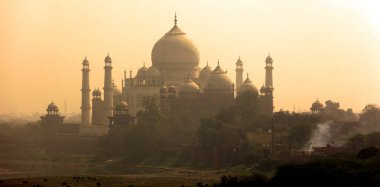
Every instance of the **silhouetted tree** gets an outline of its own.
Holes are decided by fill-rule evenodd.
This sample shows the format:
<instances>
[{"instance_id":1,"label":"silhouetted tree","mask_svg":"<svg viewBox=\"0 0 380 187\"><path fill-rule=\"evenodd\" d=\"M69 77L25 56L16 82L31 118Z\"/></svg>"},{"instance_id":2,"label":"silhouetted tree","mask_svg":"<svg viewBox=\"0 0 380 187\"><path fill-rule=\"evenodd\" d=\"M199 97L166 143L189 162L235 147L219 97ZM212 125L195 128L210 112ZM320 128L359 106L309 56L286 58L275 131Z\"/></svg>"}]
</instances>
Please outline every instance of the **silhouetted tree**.
<instances>
[{"instance_id":1,"label":"silhouetted tree","mask_svg":"<svg viewBox=\"0 0 380 187\"><path fill-rule=\"evenodd\" d=\"M348 139L346 143L346 146L350 147L351 150L355 151L366 148L366 147L373 146L380 147L380 132L372 132L372 133L364 135L362 134L358 134Z\"/></svg>"},{"instance_id":2,"label":"silhouetted tree","mask_svg":"<svg viewBox=\"0 0 380 187\"><path fill-rule=\"evenodd\" d=\"M248 128L257 127L262 119L258 119L260 114L260 105L257 92L244 92L236 97L235 102L233 106L235 117L236 120L241 120L243 127Z\"/></svg>"},{"instance_id":3,"label":"silhouetted tree","mask_svg":"<svg viewBox=\"0 0 380 187\"><path fill-rule=\"evenodd\" d=\"M143 97L142 100L143 111L139 111L136 116L137 118L138 124L151 124L153 125L159 123L162 118L162 116L159 110L159 107L157 103L157 99L155 97L145 96L147 97Z\"/></svg>"},{"instance_id":4,"label":"silhouetted tree","mask_svg":"<svg viewBox=\"0 0 380 187\"><path fill-rule=\"evenodd\" d=\"M367 104L360 115L359 123L368 129L379 129L380 131L380 110L376 105L370 104L368 106Z\"/></svg>"},{"instance_id":5,"label":"silhouetted tree","mask_svg":"<svg viewBox=\"0 0 380 187\"><path fill-rule=\"evenodd\" d=\"M305 124L299 123L301 124L298 124L289 129L289 133L288 138L289 144L294 148L302 148L307 142L310 138L313 132L316 128L316 124L312 124L304 123Z\"/></svg>"},{"instance_id":6,"label":"silhouetted tree","mask_svg":"<svg viewBox=\"0 0 380 187\"><path fill-rule=\"evenodd\" d=\"M226 164L230 163L237 159L242 153L244 146L247 146L247 140L244 132L238 127L225 124L218 120L212 119L202 119L201 124L197 130L197 136L199 144L203 147L210 149L215 149L218 151L219 159L222 162Z\"/></svg>"},{"instance_id":7,"label":"silhouetted tree","mask_svg":"<svg viewBox=\"0 0 380 187\"><path fill-rule=\"evenodd\" d=\"M373 146L366 148L362 150L357 154L356 158L364 160L370 158L377 157L375 156L380 156L380 151L377 147Z\"/></svg>"}]
</instances>

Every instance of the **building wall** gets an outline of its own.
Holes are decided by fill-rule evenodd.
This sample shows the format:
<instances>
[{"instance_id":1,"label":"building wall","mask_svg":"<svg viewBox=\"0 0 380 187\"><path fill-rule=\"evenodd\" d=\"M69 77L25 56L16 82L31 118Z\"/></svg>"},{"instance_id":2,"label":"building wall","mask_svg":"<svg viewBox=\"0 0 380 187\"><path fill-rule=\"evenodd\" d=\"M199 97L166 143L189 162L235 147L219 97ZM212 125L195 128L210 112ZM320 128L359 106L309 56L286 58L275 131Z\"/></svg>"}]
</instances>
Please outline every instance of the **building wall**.
<instances>
[{"instance_id":1,"label":"building wall","mask_svg":"<svg viewBox=\"0 0 380 187\"><path fill-rule=\"evenodd\" d=\"M44 137L43 142L42 142L45 149L49 151L65 152L78 153L97 153L99 150L99 141L101 137L99 136L95 136L75 135L52 135Z\"/></svg>"},{"instance_id":2,"label":"building wall","mask_svg":"<svg viewBox=\"0 0 380 187\"><path fill-rule=\"evenodd\" d=\"M92 125L95 126L102 126L107 125L103 123L104 111L103 101L99 99L93 99L92 105Z\"/></svg>"},{"instance_id":3,"label":"building wall","mask_svg":"<svg viewBox=\"0 0 380 187\"><path fill-rule=\"evenodd\" d=\"M125 88L124 86L123 94L125 95L127 103L128 103L129 110L129 114L133 116L137 114L137 112L143 110L142 102L141 102L144 97L148 96L152 96L156 98L157 104L158 105L159 105L160 97L160 86L126 86Z\"/></svg>"},{"instance_id":4,"label":"building wall","mask_svg":"<svg viewBox=\"0 0 380 187\"><path fill-rule=\"evenodd\" d=\"M213 92L215 93L208 93L200 94L202 93L194 94L180 94L175 98L171 98L170 104L170 110L177 112L190 112L199 116L199 118L203 118L213 116L217 114L221 108L227 108L233 105L234 100L233 93L219 93Z\"/></svg>"},{"instance_id":5,"label":"building wall","mask_svg":"<svg viewBox=\"0 0 380 187\"><path fill-rule=\"evenodd\" d=\"M259 97L260 106L260 110L262 114L269 116L272 116L273 114L274 109L273 102L273 97L270 95L263 95Z\"/></svg>"}]
</instances>

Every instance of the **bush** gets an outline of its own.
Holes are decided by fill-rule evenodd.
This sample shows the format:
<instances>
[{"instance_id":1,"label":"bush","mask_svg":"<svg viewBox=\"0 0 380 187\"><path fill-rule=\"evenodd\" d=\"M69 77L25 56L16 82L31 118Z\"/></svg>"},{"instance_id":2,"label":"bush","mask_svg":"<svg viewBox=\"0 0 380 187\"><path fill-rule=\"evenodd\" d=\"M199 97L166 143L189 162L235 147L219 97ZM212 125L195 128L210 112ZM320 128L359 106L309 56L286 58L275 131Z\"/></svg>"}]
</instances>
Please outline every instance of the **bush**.
<instances>
[{"instance_id":1,"label":"bush","mask_svg":"<svg viewBox=\"0 0 380 187\"><path fill-rule=\"evenodd\" d=\"M356 158L364 160L370 158L377 157L375 156L380 156L380 151L377 147L373 146L366 148L362 150L357 154Z\"/></svg>"}]
</instances>

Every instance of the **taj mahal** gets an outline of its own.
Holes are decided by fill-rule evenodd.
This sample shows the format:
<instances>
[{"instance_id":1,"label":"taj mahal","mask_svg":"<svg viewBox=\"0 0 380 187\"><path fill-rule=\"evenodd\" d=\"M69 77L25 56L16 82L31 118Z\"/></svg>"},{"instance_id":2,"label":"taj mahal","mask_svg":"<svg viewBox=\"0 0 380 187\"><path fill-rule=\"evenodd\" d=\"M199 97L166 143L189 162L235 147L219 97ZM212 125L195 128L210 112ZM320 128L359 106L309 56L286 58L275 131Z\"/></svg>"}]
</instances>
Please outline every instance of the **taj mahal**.
<instances>
[{"instance_id":1,"label":"taj mahal","mask_svg":"<svg viewBox=\"0 0 380 187\"><path fill-rule=\"evenodd\" d=\"M259 98L261 112L265 115L273 115L273 79L272 81L273 60L269 54L265 60L265 82L259 90L247 75L244 81L243 77L244 71L243 66L243 62L239 57L236 62L236 73L235 84L223 69L218 60L216 68L211 67L207 64L204 68L199 67L200 59L198 48L196 46L179 27L177 23L177 18L175 15L174 26L157 41L153 47L151 54L151 66L146 68L145 64L138 71L134 78L131 71L128 76L125 70L121 88L119 88L114 84L112 74L112 59L108 53L104 60L104 85L103 90L96 89L91 92L89 75L90 73L90 62L85 58L82 63L82 79L81 126L80 124L81 133L87 134L98 133L102 134L107 133L109 127L118 123L133 123L134 117L138 112L144 109L141 101L145 97L155 97L160 109L162 113L169 113L173 111L196 111L200 115L209 115L216 114L221 108L225 108L231 106L238 95L248 91L257 93Z\"/></svg>"}]
</instances>

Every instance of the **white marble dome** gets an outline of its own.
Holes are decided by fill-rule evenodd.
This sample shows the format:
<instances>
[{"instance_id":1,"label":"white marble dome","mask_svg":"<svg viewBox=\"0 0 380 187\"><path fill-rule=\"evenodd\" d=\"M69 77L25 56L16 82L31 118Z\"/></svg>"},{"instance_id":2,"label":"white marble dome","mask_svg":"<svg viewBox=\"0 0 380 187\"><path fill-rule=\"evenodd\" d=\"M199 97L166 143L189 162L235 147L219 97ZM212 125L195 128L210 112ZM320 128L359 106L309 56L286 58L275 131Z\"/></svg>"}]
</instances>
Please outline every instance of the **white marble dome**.
<instances>
[{"instance_id":1,"label":"white marble dome","mask_svg":"<svg viewBox=\"0 0 380 187\"><path fill-rule=\"evenodd\" d=\"M152 66L156 67L160 71L163 81L175 82L179 84L184 80L190 75L191 78L199 78L199 61L200 57L198 49L192 41L187 36L177 25L175 21L175 25L162 37L156 42L152 50L151 57L152 62Z\"/></svg>"},{"instance_id":2,"label":"white marble dome","mask_svg":"<svg viewBox=\"0 0 380 187\"><path fill-rule=\"evenodd\" d=\"M118 96L122 95L122 91L113 83L115 82L112 82L112 86L113 94L114 96Z\"/></svg>"},{"instance_id":3,"label":"white marble dome","mask_svg":"<svg viewBox=\"0 0 380 187\"><path fill-rule=\"evenodd\" d=\"M195 66L199 66L199 53L197 47L193 43L186 35L186 33L182 32L176 24L175 26L160 39L156 43L153 47L151 57L153 65L161 68L165 67L165 66L174 64L176 65Z\"/></svg>"},{"instance_id":4,"label":"white marble dome","mask_svg":"<svg viewBox=\"0 0 380 187\"><path fill-rule=\"evenodd\" d=\"M210 66L207 64L200 72L200 74L199 79L203 81L204 80L206 80L209 75L213 72Z\"/></svg>"},{"instance_id":5,"label":"white marble dome","mask_svg":"<svg viewBox=\"0 0 380 187\"><path fill-rule=\"evenodd\" d=\"M258 93L258 89L257 88L249 78L248 76L245 81L243 83L239 88L238 90L238 94L241 94L247 92L254 92Z\"/></svg>"},{"instance_id":6,"label":"white marble dome","mask_svg":"<svg viewBox=\"0 0 380 187\"><path fill-rule=\"evenodd\" d=\"M148 68L145 73L145 76L151 78L160 78L160 72L156 67L152 66Z\"/></svg>"},{"instance_id":7,"label":"white marble dome","mask_svg":"<svg viewBox=\"0 0 380 187\"><path fill-rule=\"evenodd\" d=\"M215 69L208 77L206 81L205 90L233 90L233 83L225 71L223 71L219 65L215 68Z\"/></svg>"},{"instance_id":8,"label":"white marble dome","mask_svg":"<svg viewBox=\"0 0 380 187\"><path fill-rule=\"evenodd\" d=\"M116 105L115 109L118 110L123 110L128 109L128 105L126 101L121 101Z\"/></svg>"},{"instance_id":9,"label":"white marble dome","mask_svg":"<svg viewBox=\"0 0 380 187\"><path fill-rule=\"evenodd\" d=\"M183 93L199 93L200 88L199 87L193 80L189 78L188 80L178 87L178 91L180 94Z\"/></svg>"}]
</instances>

